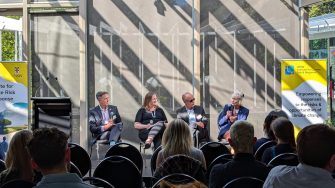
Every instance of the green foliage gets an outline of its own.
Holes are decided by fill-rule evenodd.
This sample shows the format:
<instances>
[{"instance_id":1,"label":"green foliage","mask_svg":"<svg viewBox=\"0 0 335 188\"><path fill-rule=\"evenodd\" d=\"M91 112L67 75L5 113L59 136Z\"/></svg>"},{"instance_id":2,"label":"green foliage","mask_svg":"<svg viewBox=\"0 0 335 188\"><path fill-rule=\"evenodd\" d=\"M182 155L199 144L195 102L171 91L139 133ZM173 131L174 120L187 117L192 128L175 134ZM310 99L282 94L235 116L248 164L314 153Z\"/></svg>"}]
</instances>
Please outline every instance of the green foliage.
<instances>
[{"instance_id":1,"label":"green foliage","mask_svg":"<svg viewBox=\"0 0 335 188\"><path fill-rule=\"evenodd\" d=\"M0 124L6 125L10 125L12 122L10 120L6 119L1 119L0 122Z\"/></svg>"},{"instance_id":2,"label":"green foliage","mask_svg":"<svg viewBox=\"0 0 335 188\"><path fill-rule=\"evenodd\" d=\"M326 49L327 49L327 39L317 39L315 40L310 40L309 46L311 50Z\"/></svg>"},{"instance_id":3,"label":"green foliage","mask_svg":"<svg viewBox=\"0 0 335 188\"><path fill-rule=\"evenodd\" d=\"M323 3L317 4L312 6L309 12L309 16L310 18L313 17L322 15L331 13L335 13L335 1L333 0L324 0Z\"/></svg>"},{"instance_id":4,"label":"green foliage","mask_svg":"<svg viewBox=\"0 0 335 188\"><path fill-rule=\"evenodd\" d=\"M10 31L2 31L2 50L1 48L2 54L2 60L5 61L10 61L15 59L15 36L14 32Z\"/></svg>"}]
</instances>

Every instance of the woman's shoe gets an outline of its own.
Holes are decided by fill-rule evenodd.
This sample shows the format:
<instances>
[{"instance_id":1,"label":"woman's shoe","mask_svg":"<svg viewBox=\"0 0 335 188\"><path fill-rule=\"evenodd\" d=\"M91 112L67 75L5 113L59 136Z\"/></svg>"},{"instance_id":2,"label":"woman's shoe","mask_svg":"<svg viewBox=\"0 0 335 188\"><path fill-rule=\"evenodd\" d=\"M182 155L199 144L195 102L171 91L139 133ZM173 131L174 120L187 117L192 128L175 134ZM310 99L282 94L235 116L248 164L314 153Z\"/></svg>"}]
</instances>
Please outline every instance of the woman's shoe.
<instances>
[{"instance_id":1,"label":"woman's shoe","mask_svg":"<svg viewBox=\"0 0 335 188\"><path fill-rule=\"evenodd\" d=\"M144 149L147 149L151 147L151 144L153 140L152 138L148 138L145 142L145 143Z\"/></svg>"}]
</instances>

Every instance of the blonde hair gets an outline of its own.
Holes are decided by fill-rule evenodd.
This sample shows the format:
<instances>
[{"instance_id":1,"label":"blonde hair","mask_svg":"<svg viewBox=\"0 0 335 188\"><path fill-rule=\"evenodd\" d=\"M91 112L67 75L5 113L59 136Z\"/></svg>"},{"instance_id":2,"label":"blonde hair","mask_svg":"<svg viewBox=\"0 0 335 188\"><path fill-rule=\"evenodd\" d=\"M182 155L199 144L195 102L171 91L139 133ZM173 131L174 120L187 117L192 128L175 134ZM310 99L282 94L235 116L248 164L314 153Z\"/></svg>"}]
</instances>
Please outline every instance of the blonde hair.
<instances>
[{"instance_id":1,"label":"blonde hair","mask_svg":"<svg viewBox=\"0 0 335 188\"><path fill-rule=\"evenodd\" d=\"M253 151L254 130L253 125L250 123L244 120L242 120L234 122L230 129L230 136L233 143L233 147L235 151L235 153L252 153Z\"/></svg>"},{"instance_id":2,"label":"blonde hair","mask_svg":"<svg viewBox=\"0 0 335 188\"><path fill-rule=\"evenodd\" d=\"M145 95L144 99L143 104L142 106L147 109L149 108L149 104L152 99L152 98L155 94L156 96L158 95L154 92L150 91Z\"/></svg>"},{"instance_id":3,"label":"blonde hair","mask_svg":"<svg viewBox=\"0 0 335 188\"><path fill-rule=\"evenodd\" d=\"M32 132L28 130L21 130L16 133L12 138L9 144L9 147L7 155L5 161L6 168L8 173L15 171L19 174L20 178L28 181L32 181L33 173L33 171L31 165L31 158L28 151L26 146L33 136Z\"/></svg>"},{"instance_id":4,"label":"blonde hair","mask_svg":"<svg viewBox=\"0 0 335 188\"><path fill-rule=\"evenodd\" d=\"M189 155L191 151L192 147L192 140L191 133L189 127L186 122L181 119L175 119L168 125L166 130L165 130L162 138L163 156L166 158L173 155L180 154L184 154Z\"/></svg>"}]
</instances>

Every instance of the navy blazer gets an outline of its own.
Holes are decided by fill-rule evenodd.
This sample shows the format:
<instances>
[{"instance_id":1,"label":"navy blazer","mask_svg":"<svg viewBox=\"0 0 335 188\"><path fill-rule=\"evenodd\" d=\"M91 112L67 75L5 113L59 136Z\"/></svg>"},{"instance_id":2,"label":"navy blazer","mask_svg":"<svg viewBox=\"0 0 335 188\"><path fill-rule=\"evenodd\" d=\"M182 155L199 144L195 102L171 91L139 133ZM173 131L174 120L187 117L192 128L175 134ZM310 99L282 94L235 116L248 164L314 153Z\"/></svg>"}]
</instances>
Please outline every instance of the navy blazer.
<instances>
[{"instance_id":1,"label":"navy blazer","mask_svg":"<svg viewBox=\"0 0 335 188\"><path fill-rule=\"evenodd\" d=\"M177 115L177 118L184 120L188 125L189 123L189 113L188 115L187 110L185 106L184 106L180 108L176 111ZM205 116L205 112L203 108L203 107L196 105L195 104L193 108L194 112L196 118L198 115L202 115L203 117ZM203 122L206 128L207 122L206 120L205 122Z\"/></svg>"},{"instance_id":2,"label":"navy blazer","mask_svg":"<svg viewBox=\"0 0 335 188\"><path fill-rule=\"evenodd\" d=\"M89 124L91 133L93 133L95 137L96 136L102 133L101 128L102 125L103 127L102 117L103 119L101 111L100 106L97 106L95 107L89 111ZM121 118L118 111L117 107L113 105L108 105L108 111L110 119L111 117L112 119L115 114L116 117L114 121L115 124L122 122Z\"/></svg>"},{"instance_id":3,"label":"navy blazer","mask_svg":"<svg viewBox=\"0 0 335 188\"><path fill-rule=\"evenodd\" d=\"M223 136L230 128L232 124L226 117L227 111L229 111L232 107L232 105L230 104L226 104L223 109L220 113L218 117L218 118L217 122L219 131L218 137L219 141ZM237 116L237 120L246 120L248 116L249 112L250 111L246 108L242 106L241 106L238 112Z\"/></svg>"}]
</instances>

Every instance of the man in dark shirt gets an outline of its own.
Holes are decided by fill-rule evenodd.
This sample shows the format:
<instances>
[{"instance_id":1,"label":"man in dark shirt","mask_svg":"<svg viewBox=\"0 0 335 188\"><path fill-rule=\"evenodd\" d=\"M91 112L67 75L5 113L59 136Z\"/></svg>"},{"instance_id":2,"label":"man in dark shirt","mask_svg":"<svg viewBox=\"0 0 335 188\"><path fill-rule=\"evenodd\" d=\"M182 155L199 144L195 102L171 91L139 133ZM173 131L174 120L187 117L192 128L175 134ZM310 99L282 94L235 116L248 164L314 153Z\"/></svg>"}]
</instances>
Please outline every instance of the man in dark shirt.
<instances>
[{"instance_id":1,"label":"man in dark shirt","mask_svg":"<svg viewBox=\"0 0 335 188\"><path fill-rule=\"evenodd\" d=\"M270 170L265 164L255 160L253 153L253 146L256 140L254 136L254 130L253 125L248 122L243 120L244 121L237 121L231 126L230 131L230 137L228 141L232 148L234 149L235 153L233 160L225 164L221 164L215 165L210 173L209 186L211 188L221 188L230 181L237 178L246 176L253 177L260 179L264 181L266 178Z\"/></svg>"}]
</instances>

